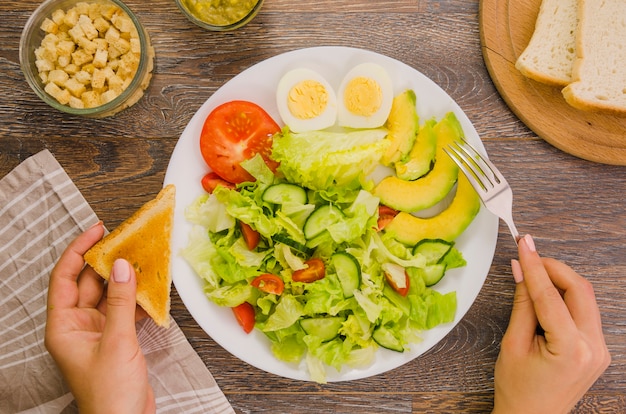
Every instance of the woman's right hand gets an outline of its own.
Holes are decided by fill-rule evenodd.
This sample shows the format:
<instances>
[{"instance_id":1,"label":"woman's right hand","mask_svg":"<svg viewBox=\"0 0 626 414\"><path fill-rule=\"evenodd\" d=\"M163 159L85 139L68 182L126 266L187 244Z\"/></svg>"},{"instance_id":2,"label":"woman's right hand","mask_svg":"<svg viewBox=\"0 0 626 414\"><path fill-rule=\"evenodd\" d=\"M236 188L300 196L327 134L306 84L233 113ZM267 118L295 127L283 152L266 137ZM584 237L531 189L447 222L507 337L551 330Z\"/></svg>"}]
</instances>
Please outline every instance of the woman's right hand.
<instances>
[{"instance_id":1,"label":"woman's right hand","mask_svg":"<svg viewBox=\"0 0 626 414\"><path fill-rule=\"evenodd\" d=\"M610 364L610 356L603 335L600 314L591 283L560 261L539 257L532 239L528 234L519 242L519 261L512 260L513 275L517 283L510 322L502 340L501 349L495 368L495 382L494 413L566 413L572 409Z\"/></svg>"}]
</instances>

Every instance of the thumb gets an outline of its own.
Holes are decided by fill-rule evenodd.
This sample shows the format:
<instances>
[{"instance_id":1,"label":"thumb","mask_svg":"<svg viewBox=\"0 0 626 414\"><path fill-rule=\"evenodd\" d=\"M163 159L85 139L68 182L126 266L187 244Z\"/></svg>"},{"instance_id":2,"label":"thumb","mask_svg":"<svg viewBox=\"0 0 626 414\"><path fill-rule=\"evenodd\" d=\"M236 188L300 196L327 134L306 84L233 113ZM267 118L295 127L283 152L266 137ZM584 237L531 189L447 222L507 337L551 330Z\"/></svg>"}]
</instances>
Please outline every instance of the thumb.
<instances>
[{"instance_id":1,"label":"thumb","mask_svg":"<svg viewBox=\"0 0 626 414\"><path fill-rule=\"evenodd\" d=\"M117 259L114 263L108 285L107 292L107 302L106 319L104 331L104 336L116 340L130 336L136 340L135 321L136 299L136 276L133 267L125 259Z\"/></svg>"}]
</instances>

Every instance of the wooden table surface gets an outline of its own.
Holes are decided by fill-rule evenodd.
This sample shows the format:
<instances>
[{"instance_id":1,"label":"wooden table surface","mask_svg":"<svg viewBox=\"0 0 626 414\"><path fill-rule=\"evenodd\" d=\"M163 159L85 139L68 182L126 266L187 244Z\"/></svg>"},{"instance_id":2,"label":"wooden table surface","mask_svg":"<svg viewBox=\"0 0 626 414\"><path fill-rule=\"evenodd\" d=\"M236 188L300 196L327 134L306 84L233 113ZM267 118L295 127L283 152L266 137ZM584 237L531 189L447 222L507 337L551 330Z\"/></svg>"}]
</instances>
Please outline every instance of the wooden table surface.
<instances>
[{"instance_id":1,"label":"wooden table surface","mask_svg":"<svg viewBox=\"0 0 626 414\"><path fill-rule=\"evenodd\" d=\"M65 115L46 106L30 90L19 68L18 43L23 25L40 1L0 2L0 176L4 175L26 158L47 147L54 154L108 228L115 227L160 190L171 153L181 133L199 106L230 78L254 64L282 52L311 46L338 45L369 49L404 62L430 77L455 99L474 124L490 156L510 181L515 195L514 213L520 232L533 234L541 253L564 260L594 283L604 322L604 332L614 361L577 407L576 412L626 412L626 256L624 252L626 168L593 163L570 156L544 142L515 117L498 94L486 70L481 51L478 0L313 0L309 1L267 0L259 15L247 26L231 33L209 33L187 22L172 0L125 0L147 28L156 51L156 73L146 94L137 105L110 119L92 120ZM199 328L174 290L171 312L237 412L333 413L340 412L486 412L492 408L493 368L501 338L508 322L514 287L509 264L516 252L506 228L501 224L496 252L486 283L466 317L434 348L405 366L377 376L361 380L323 385L286 379L260 371L231 356Z\"/></svg>"}]
</instances>

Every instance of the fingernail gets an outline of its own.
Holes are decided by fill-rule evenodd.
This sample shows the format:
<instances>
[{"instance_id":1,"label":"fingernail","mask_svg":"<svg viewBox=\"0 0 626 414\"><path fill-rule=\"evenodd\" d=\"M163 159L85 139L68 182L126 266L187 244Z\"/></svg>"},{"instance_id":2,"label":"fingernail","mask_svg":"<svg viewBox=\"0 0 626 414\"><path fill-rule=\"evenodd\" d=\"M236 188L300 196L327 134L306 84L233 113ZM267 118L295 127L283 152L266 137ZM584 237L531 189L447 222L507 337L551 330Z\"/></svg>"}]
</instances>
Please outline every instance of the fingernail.
<instances>
[{"instance_id":1,"label":"fingernail","mask_svg":"<svg viewBox=\"0 0 626 414\"><path fill-rule=\"evenodd\" d=\"M511 265L513 277L515 282L517 283L521 283L524 279L522 270L519 261L515 259L511 259Z\"/></svg>"},{"instance_id":2,"label":"fingernail","mask_svg":"<svg viewBox=\"0 0 626 414\"><path fill-rule=\"evenodd\" d=\"M525 240L526 245L530 251L535 252L536 252L536 247L533 238L528 234L526 234L523 238L524 242Z\"/></svg>"},{"instance_id":3,"label":"fingernail","mask_svg":"<svg viewBox=\"0 0 626 414\"><path fill-rule=\"evenodd\" d=\"M112 276L113 280L117 283L127 283L130 279L130 265L126 260L122 259L117 259L114 263L112 271Z\"/></svg>"},{"instance_id":4,"label":"fingernail","mask_svg":"<svg viewBox=\"0 0 626 414\"><path fill-rule=\"evenodd\" d=\"M100 220L90 226L88 229L89 230L90 230L101 225L102 223L102 221Z\"/></svg>"}]
</instances>

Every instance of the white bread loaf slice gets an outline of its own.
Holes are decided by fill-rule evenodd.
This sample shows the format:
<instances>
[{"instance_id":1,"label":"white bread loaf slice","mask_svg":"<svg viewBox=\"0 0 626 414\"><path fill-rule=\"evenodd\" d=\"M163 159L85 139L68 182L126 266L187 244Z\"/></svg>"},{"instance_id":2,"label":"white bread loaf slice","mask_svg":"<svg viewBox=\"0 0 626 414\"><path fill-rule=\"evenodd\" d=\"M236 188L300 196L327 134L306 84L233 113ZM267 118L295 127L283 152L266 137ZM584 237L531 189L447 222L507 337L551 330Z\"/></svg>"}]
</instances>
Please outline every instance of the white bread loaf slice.
<instances>
[{"instance_id":1,"label":"white bread loaf slice","mask_svg":"<svg viewBox=\"0 0 626 414\"><path fill-rule=\"evenodd\" d=\"M558 86L566 86L571 80L572 65L575 58L575 32L577 24L577 0L543 0L540 7L533 34L529 43L517 60L515 66L524 76L542 83Z\"/></svg>"},{"instance_id":2,"label":"white bread loaf slice","mask_svg":"<svg viewBox=\"0 0 626 414\"><path fill-rule=\"evenodd\" d=\"M119 258L124 258L134 267L137 278L137 302L159 326L167 328L170 324L169 312L170 308L171 275L170 268L170 242L172 230L175 201L175 185L166 185L155 198L146 203L130 217L86 252L84 259L99 275L108 280L115 260Z\"/></svg>"},{"instance_id":3,"label":"white bread loaf slice","mask_svg":"<svg viewBox=\"0 0 626 414\"><path fill-rule=\"evenodd\" d=\"M576 57L572 71L572 83L565 87L562 92L565 99L571 106L587 111L600 111L620 115L626 115L626 0L580 0L579 7L579 24L576 37Z\"/></svg>"}]
</instances>

